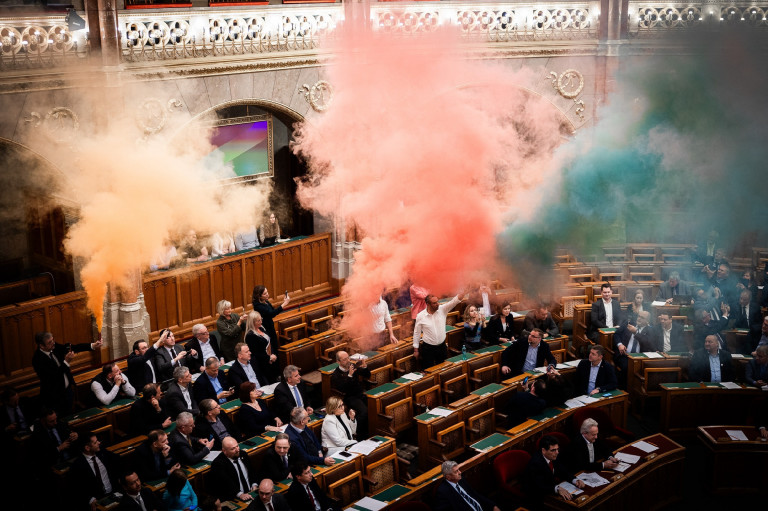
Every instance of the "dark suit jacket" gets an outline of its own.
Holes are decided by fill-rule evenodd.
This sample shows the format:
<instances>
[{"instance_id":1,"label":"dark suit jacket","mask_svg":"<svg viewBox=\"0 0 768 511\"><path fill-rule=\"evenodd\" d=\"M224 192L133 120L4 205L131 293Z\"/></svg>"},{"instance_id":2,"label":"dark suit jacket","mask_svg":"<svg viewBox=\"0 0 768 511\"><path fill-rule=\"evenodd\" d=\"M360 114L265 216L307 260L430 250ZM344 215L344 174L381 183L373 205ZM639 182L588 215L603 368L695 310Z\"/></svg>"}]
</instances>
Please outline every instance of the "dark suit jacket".
<instances>
[{"instance_id":1,"label":"dark suit jacket","mask_svg":"<svg viewBox=\"0 0 768 511\"><path fill-rule=\"evenodd\" d=\"M321 443L314 433L306 426L300 435L292 425L289 425L285 431L288 435L293 449L303 457L311 465L324 465L324 458L317 453L323 449Z\"/></svg>"},{"instance_id":2,"label":"dark suit jacket","mask_svg":"<svg viewBox=\"0 0 768 511\"><path fill-rule=\"evenodd\" d=\"M571 482L575 476L559 458L553 462L554 470L554 474L550 469L545 458L543 456L540 449L537 449L538 452L534 453L523 474L524 490L532 497L541 498L547 495L554 495L556 485L563 481Z\"/></svg>"},{"instance_id":3,"label":"dark suit jacket","mask_svg":"<svg viewBox=\"0 0 768 511\"><path fill-rule=\"evenodd\" d=\"M173 372L176 366L172 365L172 360L166 346L162 346L155 352L154 363L156 377L162 382L173 378ZM192 366L189 362L191 358L188 354L187 356L179 360L179 364L190 368L190 372L194 372ZM173 347L174 351L178 354L185 350L181 345L177 343Z\"/></svg>"},{"instance_id":4,"label":"dark suit jacket","mask_svg":"<svg viewBox=\"0 0 768 511\"><path fill-rule=\"evenodd\" d=\"M244 370L238 361L232 362L232 364L227 374L227 378L229 382L230 386L234 386L236 390L236 395L239 391L240 385L248 380ZM250 364L254 371L261 387L269 384L265 377L256 365Z\"/></svg>"},{"instance_id":5,"label":"dark suit jacket","mask_svg":"<svg viewBox=\"0 0 768 511\"><path fill-rule=\"evenodd\" d=\"M194 392L194 399L199 403L205 399L212 399L218 402L217 395L207 374L203 371L193 384ZM217 377L223 391L228 390L231 385L229 383L223 372L219 371ZM228 398L231 399L235 399L237 395L237 392Z\"/></svg>"},{"instance_id":6,"label":"dark suit jacket","mask_svg":"<svg viewBox=\"0 0 768 511\"><path fill-rule=\"evenodd\" d=\"M693 334L694 340L694 348L696 349L703 348L705 339L708 335L719 335L723 342L725 342L725 336L719 333L727 327L729 320L721 316L719 320L711 319L711 321L706 325L698 321L694 324L694 330Z\"/></svg>"},{"instance_id":7,"label":"dark suit jacket","mask_svg":"<svg viewBox=\"0 0 768 511\"><path fill-rule=\"evenodd\" d=\"M659 291L656 297L656 301L665 301L675 295L668 281L664 281L660 286ZM677 287L677 295L691 295L694 293L692 291L685 282L679 281Z\"/></svg>"},{"instance_id":8,"label":"dark suit jacket","mask_svg":"<svg viewBox=\"0 0 768 511\"><path fill-rule=\"evenodd\" d=\"M703 348L695 351L691 359L688 373L689 377L689 381L703 382L707 382L711 381L711 374L709 358L709 353ZM732 366L732 356L728 351L720 350L719 352L721 376L721 382L733 381L734 377L734 372Z\"/></svg>"},{"instance_id":9,"label":"dark suit jacket","mask_svg":"<svg viewBox=\"0 0 768 511\"><path fill-rule=\"evenodd\" d=\"M154 383L152 372L147 363L152 364L156 354L156 349L151 345L147 350L144 355L138 355L132 352L128 357L126 373L129 380L137 392L141 392L143 387L147 383Z\"/></svg>"},{"instance_id":10,"label":"dark suit jacket","mask_svg":"<svg viewBox=\"0 0 768 511\"><path fill-rule=\"evenodd\" d=\"M502 365L510 367L511 371L510 376L515 376L523 373L523 368L528 351L529 344L524 339L520 339L504 350L501 357ZM550 364L556 364L556 360L552 354L548 343L541 341L538 348L536 362L536 367L539 367Z\"/></svg>"},{"instance_id":11,"label":"dark suit jacket","mask_svg":"<svg viewBox=\"0 0 768 511\"><path fill-rule=\"evenodd\" d=\"M192 404L192 408L188 408L187 404L183 396L180 388L177 382L173 381L169 386L167 391L164 396L165 403L165 407L172 419L175 421L179 413L186 411L191 413L196 416L199 414L198 400L194 390L194 385L189 385L190 396Z\"/></svg>"},{"instance_id":12,"label":"dark suit jacket","mask_svg":"<svg viewBox=\"0 0 768 511\"><path fill-rule=\"evenodd\" d=\"M141 488L140 494L147 510L148 511L165 511L166 508L160 499L156 498L153 492L148 488ZM134 499L126 494L124 494L119 503L118 511L142 511L142 509Z\"/></svg>"},{"instance_id":13,"label":"dark suit jacket","mask_svg":"<svg viewBox=\"0 0 768 511\"><path fill-rule=\"evenodd\" d=\"M301 483L294 480L289 488L285 493L286 499L292 511L315 511L311 503L309 496ZM335 510L339 509L321 489L314 479L308 485L314 495L315 499L319 501L320 506L323 511L330 509Z\"/></svg>"},{"instance_id":14,"label":"dark suit jacket","mask_svg":"<svg viewBox=\"0 0 768 511\"><path fill-rule=\"evenodd\" d=\"M303 456L299 453L297 449L291 446L288 452L288 467L285 467L282 460L273 447L268 449L262 460L261 472L261 478L268 478L275 482L281 481L287 479L290 472L290 466L303 459Z\"/></svg>"},{"instance_id":15,"label":"dark suit jacket","mask_svg":"<svg viewBox=\"0 0 768 511\"><path fill-rule=\"evenodd\" d=\"M192 338L183 348L188 352L194 349L198 353L196 357L189 356L189 366L192 374L200 372L200 367L205 365L205 360L203 360L203 356L199 340L196 338ZM216 356L219 360L223 356L219 346L218 341L213 335L210 335L209 340L209 344L213 349Z\"/></svg>"},{"instance_id":16,"label":"dark suit jacket","mask_svg":"<svg viewBox=\"0 0 768 511\"><path fill-rule=\"evenodd\" d=\"M761 336L762 322L763 320L760 305L752 301L749 305L749 310L746 317L742 314L741 305L737 304L735 308L731 310L730 328L738 328L749 329L751 339L754 341L752 345L756 345Z\"/></svg>"},{"instance_id":17,"label":"dark suit jacket","mask_svg":"<svg viewBox=\"0 0 768 511\"><path fill-rule=\"evenodd\" d=\"M171 447L171 454L174 459L183 465L193 465L199 463L210 452L208 448L199 443L199 437L190 436L191 444L187 442L179 431L175 430L168 435L169 443Z\"/></svg>"},{"instance_id":18,"label":"dark suit jacket","mask_svg":"<svg viewBox=\"0 0 768 511\"><path fill-rule=\"evenodd\" d=\"M364 388L361 380L370 378L371 372L370 368L357 368L350 379L347 372L342 371L338 366L333 372L330 379L331 387L343 394L344 398L353 398L364 399Z\"/></svg>"},{"instance_id":19,"label":"dark suit jacket","mask_svg":"<svg viewBox=\"0 0 768 511\"><path fill-rule=\"evenodd\" d=\"M151 430L162 429L162 424L168 417L174 419L164 406L164 399L160 399L160 412L156 411L149 401L140 398L131 405L130 413L131 431L136 435L147 435Z\"/></svg>"},{"instance_id":20,"label":"dark suit jacket","mask_svg":"<svg viewBox=\"0 0 768 511\"><path fill-rule=\"evenodd\" d=\"M756 359L753 359L749 361L745 370L745 380L748 384L752 385L756 385L756 381L760 380L768 382L768 374L762 375L761 377L761 370L765 370L768 371L768 367L759 365Z\"/></svg>"},{"instance_id":21,"label":"dark suit jacket","mask_svg":"<svg viewBox=\"0 0 768 511\"><path fill-rule=\"evenodd\" d=\"M589 331L587 335L592 336L597 335L597 329L606 327L606 317L605 308L603 304L603 300L599 298L591 306ZM613 324L616 326L621 326L624 321L624 315L618 300L614 299L611 302L613 317Z\"/></svg>"},{"instance_id":22,"label":"dark suit jacket","mask_svg":"<svg viewBox=\"0 0 768 511\"><path fill-rule=\"evenodd\" d=\"M597 374L595 384L595 388L599 388L601 393L617 389L617 378L613 366L603 359L600 364ZM575 389L576 395L582 395L587 394L588 384L589 384L590 364L589 360L582 360L577 367L575 378Z\"/></svg>"},{"instance_id":23,"label":"dark suit jacket","mask_svg":"<svg viewBox=\"0 0 768 511\"><path fill-rule=\"evenodd\" d=\"M100 499L107 495L103 492L102 482L97 479L91 466L82 453L78 453L72 464L71 471L71 482L73 490L76 492L78 502L83 506L87 505L91 498ZM106 467L112 487L112 491L121 491L117 477L117 470L119 463L117 456L106 450L101 450L96 455Z\"/></svg>"},{"instance_id":24,"label":"dark suit jacket","mask_svg":"<svg viewBox=\"0 0 768 511\"><path fill-rule=\"evenodd\" d=\"M208 420L201 416L196 418L193 434L194 435L201 438L214 438L214 443L213 450L221 450L221 441L214 433L213 428ZM234 424L229 418L227 414L222 411L217 418L224 426L231 437L235 438L239 442L241 438L240 432Z\"/></svg>"},{"instance_id":25,"label":"dark suit jacket","mask_svg":"<svg viewBox=\"0 0 768 511\"><path fill-rule=\"evenodd\" d=\"M286 499L282 494L274 493L272 496L272 506L275 511L292 511ZM248 507L245 511L267 511L266 506L262 502L260 498L255 498Z\"/></svg>"},{"instance_id":26,"label":"dark suit jacket","mask_svg":"<svg viewBox=\"0 0 768 511\"><path fill-rule=\"evenodd\" d=\"M224 453L220 453L212 462L209 474L209 483L207 487L213 490L213 495L222 501L235 499L240 492L240 484L238 472L233 463ZM249 463L247 454L240 452L240 458L247 471L247 481L251 486L259 483Z\"/></svg>"},{"instance_id":27,"label":"dark suit jacket","mask_svg":"<svg viewBox=\"0 0 768 511\"><path fill-rule=\"evenodd\" d=\"M586 471L598 471L602 470L602 463L598 461L607 457L610 451L601 441L599 437L593 445L594 449L594 456L595 462L589 463L589 453L586 440L581 434L577 434L572 440L565 453L565 460L569 468L575 472Z\"/></svg>"},{"instance_id":28,"label":"dark suit jacket","mask_svg":"<svg viewBox=\"0 0 768 511\"><path fill-rule=\"evenodd\" d=\"M670 334L670 338L671 352L688 352L689 350L685 340L682 326L673 322ZM660 324L652 326L649 337L650 346L653 351L663 351L664 343L664 337L663 328Z\"/></svg>"},{"instance_id":29,"label":"dark suit jacket","mask_svg":"<svg viewBox=\"0 0 768 511\"><path fill-rule=\"evenodd\" d=\"M486 340L491 344L499 344L502 337L506 339L512 339L513 335L513 318L511 314L506 319L506 330L504 330L499 315L495 315L489 320L486 331L487 331Z\"/></svg>"},{"instance_id":30,"label":"dark suit jacket","mask_svg":"<svg viewBox=\"0 0 768 511\"><path fill-rule=\"evenodd\" d=\"M267 352L267 348L269 344L272 354L278 355L275 348L276 344L270 338L268 344L268 339L253 332L248 332L244 338L244 342L246 342L251 352L251 363L256 369L257 373L263 375L268 381L268 383L275 383L278 379L279 367L277 361L270 364L270 356ZM263 326L261 332L268 336L268 334Z\"/></svg>"},{"instance_id":31,"label":"dark suit jacket","mask_svg":"<svg viewBox=\"0 0 768 511\"><path fill-rule=\"evenodd\" d=\"M629 344L633 334L628 329L628 323L618 328L613 337L614 357L625 356L619 354L618 344L623 344L628 351L630 347ZM648 351L657 351L651 340L651 333L652 327L648 326L640 332L634 334L637 345L637 352Z\"/></svg>"},{"instance_id":32,"label":"dark suit jacket","mask_svg":"<svg viewBox=\"0 0 768 511\"><path fill-rule=\"evenodd\" d=\"M156 461L155 456L148 439L136 448L134 457L136 470L142 482L148 482L162 479L165 480L168 476L168 469L176 463L171 454L166 458L160 453Z\"/></svg>"},{"instance_id":33,"label":"dark suit jacket","mask_svg":"<svg viewBox=\"0 0 768 511\"><path fill-rule=\"evenodd\" d=\"M44 467L49 467L63 459L62 455L58 450L58 443L45 427L37 419L29 441L29 446L35 457L35 462ZM62 421L57 424L56 429L62 442L67 440L70 434L70 430L65 423ZM70 455L75 453L70 447Z\"/></svg>"},{"instance_id":34,"label":"dark suit jacket","mask_svg":"<svg viewBox=\"0 0 768 511\"><path fill-rule=\"evenodd\" d=\"M52 351L60 365L56 364L51 358L43 353L39 348L35 350L32 359L32 365L40 380L40 397L44 405L59 410L67 392L64 380L65 376L69 381L69 391L74 392L75 383L68 365L64 362L67 351L64 345L55 343ZM90 343L71 344L72 351L76 353L91 350Z\"/></svg>"},{"instance_id":35,"label":"dark suit jacket","mask_svg":"<svg viewBox=\"0 0 768 511\"><path fill-rule=\"evenodd\" d=\"M290 423L290 411L296 407L295 399L288 385L282 380L276 387L274 393L273 410L277 417L279 417L284 424ZM298 385L299 392L305 407L310 406L308 399L308 395L305 389L303 382Z\"/></svg>"},{"instance_id":36,"label":"dark suit jacket","mask_svg":"<svg viewBox=\"0 0 768 511\"><path fill-rule=\"evenodd\" d=\"M548 311L547 316L544 320L537 320L535 316L535 311L529 311L526 315L524 321L524 329L530 332L535 328L539 328L551 336L557 336L559 333L559 328Z\"/></svg>"},{"instance_id":37,"label":"dark suit jacket","mask_svg":"<svg viewBox=\"0 0 768 511\"><path fill-rule=\"evenodd\" d=\"M507 403L505 412L508 414L508 422L507 424L510 428L522 423L530 417L541 414L548 405L545 400L530 393L522 390L513 394Z\"/></svg>"},{"instance_id":38,"label":"dark suit jacket","mask_svg":"<svg viewBox=\"0 0 768 511\"><path fill-rule=\"evenodd\" d=\"M449 482L443 480L435 492L435 499L433 509L436 511L473 511L473 509ZM483 511L492 511L495 506L495 503L483 495L476 491L462 479L457 484L482 507Z\"/></svg>"}]
</instances>

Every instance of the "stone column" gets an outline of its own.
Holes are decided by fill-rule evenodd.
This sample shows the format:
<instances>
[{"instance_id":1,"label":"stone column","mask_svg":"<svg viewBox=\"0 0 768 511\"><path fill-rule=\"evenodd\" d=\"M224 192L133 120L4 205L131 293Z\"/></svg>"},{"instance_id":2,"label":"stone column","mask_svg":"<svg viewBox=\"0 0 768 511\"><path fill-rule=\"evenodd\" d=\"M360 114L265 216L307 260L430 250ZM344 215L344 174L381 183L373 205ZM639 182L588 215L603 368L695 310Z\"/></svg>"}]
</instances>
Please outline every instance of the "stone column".
<instances>
[{"instance_id":1,"label":"stone column","mask_svg":"<svg viewBox=\"0 0 768 511\"><path fill-rule=\"evenodd\" d=\"M118 29L118 20L115 0L85 0L85 7L89 30L89 37L91 48L96 55L100 49L101 61L102 66L117 66L120 61L120 35Z\"/></svg>"},{"instance_id":2,"label":"stone column","mask_svg":"<svg viewBox=\"0 0 768 511\"><path fill-rule=\"evenodd\" d=\"M141 270L136 270L127 277L127 282L121 287L110 282L104 306L104 318L102 328L102 337L109 350L109 355L111 359L123 357L131 353L133 343L138 339L149 340L149 318L141 291Z\"/></svg>"}]
</instances>

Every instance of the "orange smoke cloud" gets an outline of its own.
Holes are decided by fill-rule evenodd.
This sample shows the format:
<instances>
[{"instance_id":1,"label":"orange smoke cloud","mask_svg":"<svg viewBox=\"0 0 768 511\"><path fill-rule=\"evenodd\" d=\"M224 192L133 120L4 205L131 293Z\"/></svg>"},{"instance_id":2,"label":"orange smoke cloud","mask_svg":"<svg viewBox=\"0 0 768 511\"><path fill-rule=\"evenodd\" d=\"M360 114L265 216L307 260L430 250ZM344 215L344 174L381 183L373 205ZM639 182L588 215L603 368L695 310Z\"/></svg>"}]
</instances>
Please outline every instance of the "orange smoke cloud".
<instances>
[{"instance_id":1,"label":"orange smoke cloud","mask_svg":"<svg viewBox=\"0 0 768 511\"><path fill-rule=\"evenodd\" d=\"M330 110L298 127L294 150L308 160L311 174L298 190L304 205L324 214L352 220L367 234L343 292L352 305L344 323L355 335L370 331L371 318L366 305L375 302L382 288L400 284L406 277L438 294L453 294L466 282L496 263L496 235L503 229L504 221L536 202L528 197L533 188L553 177L550 154L561 141L556 109L522 87L532 79L529 70L511 71L500 65L467 58L454 33L440 32L415 38L401 38L348 29L335 40L337 59L329 66L327 79L335 92Z\"/></svg>"}]
</instances>

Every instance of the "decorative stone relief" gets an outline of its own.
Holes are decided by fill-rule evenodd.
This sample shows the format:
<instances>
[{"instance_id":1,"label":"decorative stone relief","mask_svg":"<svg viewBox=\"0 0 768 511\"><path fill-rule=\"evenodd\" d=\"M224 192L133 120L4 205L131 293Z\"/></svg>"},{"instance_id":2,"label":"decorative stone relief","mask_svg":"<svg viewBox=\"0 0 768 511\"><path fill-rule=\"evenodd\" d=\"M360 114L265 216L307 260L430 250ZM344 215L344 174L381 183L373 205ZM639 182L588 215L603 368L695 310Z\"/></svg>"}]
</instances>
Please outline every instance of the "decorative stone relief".
<instances>
[{"instance_id":1,"label":"decorative stone relief","mask_svg":"<svg viewBox=\"0 0 768 511\"><path fill-rule=\"evenodd\" d=\"M574 111L579 118L583 121L585 106L584 101L577 99L583 90L585 81L582 74L578 70L569 69L559 75L552 70L549 75L553 88L564 98L573 100L577 107Z\"/></svg>"},{"instance_id":2,"label":"decorative stone relief","mask_svg":"<svg viewBox=\"0 0 768 511\"><path fill-rule=\"evenodd\" d=\"M326 111L332 102L333 96L333 91L328 81L320 80L310 87L309 85L305 84L299 88L299 93L302 93L313 109L318 112Z\"/></svg>"}]
</instances>

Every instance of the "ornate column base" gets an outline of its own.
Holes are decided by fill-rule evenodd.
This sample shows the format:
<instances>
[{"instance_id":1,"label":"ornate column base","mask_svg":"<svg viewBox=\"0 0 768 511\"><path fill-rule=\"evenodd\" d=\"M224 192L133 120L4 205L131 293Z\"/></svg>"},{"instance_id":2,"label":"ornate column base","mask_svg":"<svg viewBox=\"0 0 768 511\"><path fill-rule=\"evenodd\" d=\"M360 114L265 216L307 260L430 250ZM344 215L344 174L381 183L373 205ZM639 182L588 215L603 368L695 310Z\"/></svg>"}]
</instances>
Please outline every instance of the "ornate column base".
<instances>
[{"instance_id":1,"label":"ornate column base","mask_svg":"<svg viewBox=\"0 0 768 511\"><path fill-rule=\"evenodd\" d=\"M102 329L102 337L109 350L109 359L114 359L127 356L132 352L133 343L138 340L149 340L149 316L145 306L143 294L139 294L138 301L133 303L110 302L105 304L105 311Z\"/></svg>"}]
</instances>

